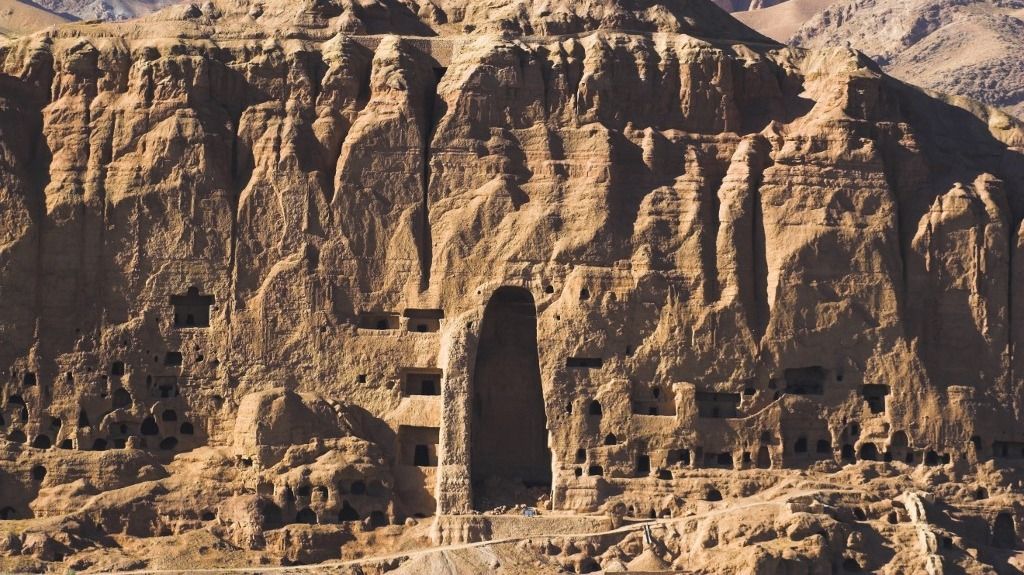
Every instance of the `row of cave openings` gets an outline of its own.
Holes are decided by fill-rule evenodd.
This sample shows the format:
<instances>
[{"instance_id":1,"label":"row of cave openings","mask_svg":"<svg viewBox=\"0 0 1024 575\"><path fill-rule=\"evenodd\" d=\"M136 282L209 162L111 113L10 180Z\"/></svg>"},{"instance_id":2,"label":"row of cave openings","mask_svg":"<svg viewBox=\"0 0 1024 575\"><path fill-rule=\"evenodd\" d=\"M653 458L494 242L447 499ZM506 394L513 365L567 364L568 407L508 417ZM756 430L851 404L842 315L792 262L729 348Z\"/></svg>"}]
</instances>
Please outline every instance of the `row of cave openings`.
<instances>
[{"instance_id":1,"label":"row of cave openings","mask_svg":"<svg viewBox=\"0 0 1024 575\"><path fill-rule=\"evenodd\" d=\"M327 486L304 484L294 489L286 485L280 491L280 504L267 500L260 505L264 529L276 529L292 523L307 524L322 524L356 522L363 521L369 527L374 529L388 525L388 516L380 507L386 507L389 497L389 490L381 480L375 479L368 482L362 479L357 479L350 482L338 481L334 495L338 501L331 503L331 492ZM365 515L358 510L363 506L375 508Z\"/></svg>"},{"instance_id":2,"label":"row of cave openings","mask_svg":"<svg viewBox=\"0 0 1024 575\"><path fill-rule=\"evenodd\" d=\"M631 412L637 415L666 416L672 417L676 415L676 403L673 390L656 385L649 386L634 384L631 395ZM699 417L715 419L738 418L740 414L741 395L736 393L696 392L695 399ZM402 393L407 396L421 395L430 396L440 395L440 383L443 373L439 368L402 368ZM799 395L822 394L824 387L817 378L814 384L808 386L806 378L799 378L791 374L825 371L819 367L786 370L791 382L795 379L798 383L787 386L786 393ZM889 393L888 385L868 384L861 387L861 393L871 412L876 414L885 412L885 398ZM566 368L589 369L600 369L604 363L601 358L570 357L566 359ZM591 400L588 405L588 416L602 416L602 409L599 400ZM570 402L566 404L566 414L572 414L574 405ZM744 395L755 394L754 388L746 388ZM365 375L359 375L359 383L366 383Z\"/></svg>"},{"instance_id":3,"label":"row of cave openings","mask_svg":"<svg viewBox=\"0 0 1024 575\"><path fill-rule=\"evenodd\" d=\"M863 441L858 444L859 426L852 422L843 432L841 437L842 443L839 454L840 462L854 462L858 460L891 462L898 461L911 465L920 464L927 466L935 466L949 464L954 458L953 454L932 449L918 449L910 446L907 434L903 431L893 433L884 449L874 442ZM833 459L835 455L831 437L821 438L814 440L807 435L801 433L795 440L787 452L799 459ZM970 440L971 446L978 460L984 460L990 457L998 459L1024 459L1024 442L994 441L990 444L991 450L987 453L981 436L972 436Z\"/></svg>"},{"instance_id":4,"label":"row of cave openings","mask_svg":"<svg viewBox=\"0 0 1024 575\"><path fill-rule=\"evenodd\" d=\"M70 438L63 439L56 447L60 449L74 449L102 451L112 448L119 449L127 448L131 438L137 438L138 442L133 447L143 449L155 446L162 450L169 451L176 449L179 443L179 436L195 436L195 427L191 421L183 421L179 424L177 411L173 409L164 409L159 414L159 421L156 415L148 415L139 422L114 422L108 425L107 437L97 437L87 447ZM62 419L51 416L48 430L36 434L30 443L24 431L16 427L7 431L6 438L13 443L27 444L36 449L48 449L55 447L51 437L58 435L63 425ZM89 428L91 424L86 410L80 410L76 426L80 428ZM19 396L12 396L8 402L21 400ZM154 445L149 445L152 440Z\"/></svg>"},{"instance_id":5,"label":"row of cave openings","mask_svg":"<svg viewBox=\"0 0 1024 575\"><path fill-rule=\"evenodd\" d=\"M360 313L358 317L358 327L361 329L377 331L398 331L403 330L416 333L430 333L439 331L444 314L443 310L437 309L416 309L408 308L401 314L395 312L377 311L371 311Z\"/></svg>"},{"instance_id":6,"label":"row of cave openings","mask_svg":"<svg viewBox=\"0 0 1024 575\"><path fill-rule=\"evenodd\" d=\"M401 313L389 311L364 311L358 315L357 324L360 329L379 331L407 331L421 333L430 333L439 331L444 317L444 311L440 309L407 308ZM568 358L567 367L592 368L599 368L603 365L601 358ZM591 297L589 288L581 288L579 295L580 301L588 301ZM544 293L549 295L555 292L554 286L546 283L543 289ZM633 350L631 346L627 346L626 355L632 355Z\"/></svg>"},{"instance_id":7,"label":"row of cave openings","mask_svg":"<svg viewBox=\"0 0 1024 575\"><path fill-rule=\"evenodd\" d=\"M661 479L672 479L671 466L722 468L732 469L737 465L731 452L704 452L701 447L695 447L693 458L689 449L670 450L662 467L652 468L650 455L642 453L636 455L634 469L635 477L646 477L652 474ZM634 415L676 416L675 396L659 386L639 386L634 384L631 393L631 410ZM740 417L741 396L737 393L696 392L694 397L698 418L723 419ZM785 370L784 393L796 395L823 395L829 371L819 366ZM861 387L862 395L872 413L885 413L885 398L889 393L889 386L869 384ZM767 444L772 443L770 436L764 436L755 458L749 451L742 452L741 467L772 468L771 454ZM575 467L575 477L605 475L604 467L596 463L588 465L587 450L582 448L576 451L574 462L583 465ZM566 363L569 368L598 369L602 364L601 358L569 358ZM586 415L592 419L604 416L600 401L593 399L586 403ZM878 451L874 444L865 443L860 446L860 459L879 460ZM831 458L835 456L831 440L818 440L816 452ZM849 461L858 459L851 444L844 444L841 450L841 459ZM807 454L807 439L802 437L795 442L792 454ZM601 441L603 446L614 446L620 442L614 433L607 433ZM932 451L925 455L926 463L938 462L939 456ZM771 389L779 389L779 380L773 380L768 384ZM573 414L573 402L566 403L566 414ZM747 387L743 395L753 395L756 390Z\"/></svg>"},{"instance_id":8,"label":"row of cave openings","mask_svg":"<svg viewBox=\"0 0 1024 575\"><path fill-rule=\"evenodd\" d=\"M5 434L9 441L39 449L57 448L102 451L113 448L120 449L131 447L146 449L154 447L170 452L178 448L181 436L192 437L197 433L194 423L180 417L177 409L165 405L138 421L107 421L99 436L84 444L76 432L74 438L66 437L58 443L55 442L65 424L61 417L44 415L31 441L23 428L29 423L31 414L25 399L19 394L8 395L4 408L0 413L0 427L10 427ZM129 409L135 404L130 390L119 386L108 396L104 392L100 397L107 400L107 407L95 420L84 407L77 414L76 427L88 437L95 426L116 410ZM147 376L147 386L152 397L172 401L181 396L176 376ZM111 374L116 379L124 374L124 363L116 360L111 367ZM134 444L129 445L132 438L136 440Z\"/></svg>"},{"instance_id":9,"label":"row of cave openings","mask_svg":"<svg viewBox=\"0 0 1024 575\"><path fill-rule=\"evenodd\" d=\"M48 424L41 422L39 431L30 441L22 427L29 423L30 415L28 405L20 394L11 394L7 399L4 410L0 412L0 427L12 426L6 433L7 440L40 449L77 449L99 451L132 447L147 449L155 447L165 451L174 451L182 438L196 435L195 423L187 420L180 421L177 409L165 407L139 421L116 421L108 423L100 436L81 444L77 438L65 438L55 446L54 441L64 424L60 417L48 416ZM215 309L215 296L201 293L199 287L191 286L182 294L171 295L169 299L173 310L173 327L178 328L210 328L211 309ZM79 430L90 430L112 412L119 409L130 409L135 402L132 394L125 386L115 387L108 397L105 391L100 393L100 399L108 399L108 409L94 419L85 408L79 411L76 424ZM146 386L151 399L168 400L180 397L177 376L151 376L146 377ZM102 380L117 385L126 374L126 364L117 359L110 364L109 374L102 374ZM185 359L180 351L167 351L163 357L154 356L154 361L168 368L179 368ZM20 372L20 383L25 389L38 385L36 373L32 371ZM74 385L74 376L69 371L65 376L65 384ZM196 362L204 361L203 355L197 354ZM18 378L18 373L12 369L12 377Z\"/></svg>"},{"instance_id":10,"label":"row of cave openings","mask_svg":"<svg viewBox=\"0 0 1024 575\"><path fill-rule=\"evenodd\" d=\"M524 288L503 287L495 291L485 308L477 348L472 391L470 432L471 470L474 498L479 500L493 477L521 480L525 486L550 485L551 454L547 447L547 425L541 387L536 331L536 310L532 294ZM831 438L797 437L792 444L771 450L780 443L768 434L754 451L706 452L700 447L671 450L661 461L653 462L651 454L634 452L632 465L634 476L672 479L675 467L769 468L783 464L771 458L785 456L786 463L808 463L807 459L831 458L843 461L866 460L896 460L934 465L950 462L952 456L931 450L912 450L903 431L892 435L885 450L871 442L856 440L859 430L854 423L835 446ZM421 467L437 466L439 428L400 426L398 433L397 464ZM820 366L784 370L782 378L769 380L768 387L778 395L823 396L832 379L841 383L843 378ZM635 415L676 416L676 401L672 389L634 385L631 395L631 410ZM740 417L741 394L697 392L694 398L699 418L723 419ZM402 392L407 396L435 396L441 393L442 370L427 368L407 368L403 370ZM367 313L360 316L361 329L435 331L440 325L432 323L421 329L400 323L418 314ZM859 389L868 410L875 414L885 413L889 386L868 383ZM574 455L575 475L600 476L606 473L601 462L591 461L587 449L581 449ZM567 357L565 367L570 370L600 370L605 364L601 357ZM585 400L584 409L589 418L601 418L604 410L598 399ZM992 446L995 453L1024 454L1024 445L997 443ZM604 446L617 445L621 439L609 432L600 439ZM574 403L566 404L566 412L573 413ZM742 395L753 395L757 391L747 388ZM441 315L437 310L433 311L439 323Z\"/></svg>"},{"instance_id":11,"label":"row of cave openings","mask_svg":"<svg viewBox=\"0 0 1024 575\"><path fill-rule=\"evenodd\" d=\"M158 376L146 375L146 388L149 396L159 402L156 412L145 416L141 421L119 421L111 423L106 431L107 438L101 437L94 439L92 450L102 450L110 447L118 449L127 448L134 438L137 447L145 449L155 447L163 451L174 451L182 439L196 435L196 428L193 422L179 416L178 411L166 403L180 403L181 394L178 377L171 375L162 375ZM131 408L135 402L131 394L124 386L114 390L111 399L111 411ZM85 410L81 410L79 414L78 427L82 428L91 427L89 416ZM112 367L112 374L124 375L123 363L115 362Z\"/></svg>"},{"instance_id":12,"label":"row of cave openings","mask_svg":"<svg viewBox=\"0 0 1024 575\"><path fill-rule=\"evenodd\" d=\"M775 389L775 400L784 393L790 395L823 395L829 371L819 366L785 370L784 388L779 391L779 379L772 379L769 383L769 389ZM655 385L647 386L634 383L631 393L631 410L634 415L676 416L676 403L672 390ZM742 397L739 393L699 392L694 393L698 417L712 419L725 419L742 417L740 410ZM889 386L878 384L866 384L860 387L860 393L872 414L885 413L885 400L890 392ZM601 369L603 362L602 358L587 358L573 357L566 360L566 368ZM599 401L593 399L588 405L588 415L600 416L602 412ZM751 396L757 392L753 387L746 387L742 395ZM571 415L573 408L572 403L567 403L566 412ZM837 376L837 380L841 381L842 376Z\"/></svg>"},{"instance_id":13,"label":"row of cave openings","mask_svg":"<svg viewBox=\"0 0 1024 575\"><path fill-rule=\"evenodd\" d=\"M493 478L522 481L525 487L551 484L551 454L547 447L547 423L541 386L536 331L536 309L532 294L522 287L497 288L486 305L478 339L471 391L471 414L469 442L472 490L477 509L487 510L478 502ZM657 451L658 461L639 443L626 461L594 460L585 446L571 456L575 476L601 476L610 472L603 467L613 464L612 476L630 476L622 471L631 468L633 476L672 479L676 467L749 468L769 468L787 465L805 465L817 457L843 461L901 461L929 466L950 463L955 455L930 448L912 448L905 432L897 431L882 445L861 439L858 425L852 422L838 439L788 431L762 434L760 444L749 450L706 451L700 446ZM770 378L767 389L776 391L776 399L783 394L801 396L823 396L832 382L842 383L843 376L820 366L785 369L781 378ZM676 402L670 389L635 385L631 391L631 410L636 415L675 416ZM741 394L700 392L694 397L699 418L724 419L740 417ZM886 385L871 383L858 387L867 412L885 414L890 388ZM435 430L429 429L430 439L405 452L405 460L423 462L431 460ZM992 453L998 457L1024 457L1024 443L993 442ZM603 358L569 357L564 366L570 370L602 369ZM586 416L595 420L603 416L603 405L595 398L582 400ZM604 446L618 445L622 439L605 430L598 441ZM982 453L980 437L972 439L976 453ZM580 405L576 401L565 404L567 414ZM786 445L774 437L777 433L789 437ZM755 395L757 391L748 387L742 395ZM424 452L418 460L415 449Z\"/></svg>"},{"instance_id":14,"label":"row of cave openings","mask_svg":"<svg viewBox=\"0 0 1024 575\"><path fill-rule=\"evenodd\" d=\"M653 476L662 480L671 480L675 478L672 470L686 468L708 468L737 469L737 461L732 452L705 452L702 447L675 449L667 450L660 466L653 467L651 454L643 452L642 444L635 455L633 467L633 477L641 478ZM873 461L903 461L909 464L920 462L927 466L936 466L951 463L951 454L941 454L933 450L913 450L909 447L906 434L900 430L892 436L887 450L882 454L873 442L863 442L856 451L853 443L843 443L839 456L840 461L852 463L858 460ZM835 460L836 453L831 439L818 439L811 450L808 437L801 435L792 444L787 465L807 464L809 460ZM755 455L750 451L742 451L739 458L739 468L770 469L777 466L773 461L770 445L777 443L769 432L763 432ZM581 447L574 453L575 477L606 475L602 465L589 462L590 450ZM603 438L603 446L612 446L618 444L618 440L614 434L610 433ZM857 434L857 428L854 423L845 434ZM1015 452L1024 456L1024 444ZM1006 443L996 442L995 446L1000 448Z\"/></svg>"}]
</instances>

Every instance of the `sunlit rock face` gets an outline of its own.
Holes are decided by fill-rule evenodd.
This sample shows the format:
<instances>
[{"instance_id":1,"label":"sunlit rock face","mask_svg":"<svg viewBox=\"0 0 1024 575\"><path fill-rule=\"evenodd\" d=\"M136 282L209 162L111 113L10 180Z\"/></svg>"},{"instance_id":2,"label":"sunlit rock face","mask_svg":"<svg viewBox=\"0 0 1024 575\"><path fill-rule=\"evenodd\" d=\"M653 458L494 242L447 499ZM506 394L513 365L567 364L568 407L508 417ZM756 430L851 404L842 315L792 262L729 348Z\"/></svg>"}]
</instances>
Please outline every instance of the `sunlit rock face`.
<instances>
[{"instance_id":1,"label":"sunlit rock face","mask_svg":"<svg viewBox=\"0 0 1024 575\"><path fill-rule=\"evenodd\" d=\"M125 24L72 25L0 47L0 365L3 371L0 507L3 511L0 565L22 570L61 561L79 569L301 563L368 556L361 568L440 572L451 562L497 570L483 555L390 557L396 550L512 537L522 544L494 549L506 572L674 565L714 572L782 572L794 565L915 571L948 560L968 571L1007 560L1016 538L1015 460L1024 457L1017 334L1024 333L1021 223L1024 212L1024 128L998 111L958 108L885 76L866 58L845 50L809 52L779 46L743 27L709 2L450 2L232 3L180 6ZM667 527L654 544L629 529L608 535L625 517L654 518Z\"/></svg>"}]
</instances>

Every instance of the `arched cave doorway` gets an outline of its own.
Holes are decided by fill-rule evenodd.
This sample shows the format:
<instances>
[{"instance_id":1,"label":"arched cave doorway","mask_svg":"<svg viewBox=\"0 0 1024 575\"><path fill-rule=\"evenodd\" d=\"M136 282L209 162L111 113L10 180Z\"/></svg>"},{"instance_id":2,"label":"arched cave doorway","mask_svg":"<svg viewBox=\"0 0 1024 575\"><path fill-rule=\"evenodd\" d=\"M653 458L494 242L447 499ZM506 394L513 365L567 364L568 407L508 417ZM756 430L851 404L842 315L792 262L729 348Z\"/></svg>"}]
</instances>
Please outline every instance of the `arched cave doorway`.
<instances>
[{"instance_id":1,"label":"arched cave doorway","mask_svg":"<svg viewBox=\"0 0 1024 575\"><path fill-rule=\"evenodd\" d=\"M531 293L523 288L503 287L495 291L485 309L477 351L473 385L473 406L471 428L471 458L474 505L477 510L486 511L497 506L520 503L534 505L539 494L551 492L551 456L547 446L546 418L541 383L536 330L536 308Z\"/></svg>"}]
</instances>

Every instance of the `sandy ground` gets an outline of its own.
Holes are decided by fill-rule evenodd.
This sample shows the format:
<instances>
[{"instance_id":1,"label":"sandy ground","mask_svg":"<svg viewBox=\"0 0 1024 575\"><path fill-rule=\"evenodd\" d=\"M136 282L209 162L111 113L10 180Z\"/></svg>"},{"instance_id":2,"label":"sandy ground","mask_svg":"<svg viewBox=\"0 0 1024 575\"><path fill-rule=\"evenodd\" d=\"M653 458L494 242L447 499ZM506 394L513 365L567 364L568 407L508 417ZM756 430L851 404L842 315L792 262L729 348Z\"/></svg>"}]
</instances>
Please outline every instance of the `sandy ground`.
<instances>
[{"instance_id":1,"label":"sandy ground","mask_svg":"<svg viewBox=\"0 0 1024 575\"><path fill-rule=\"evenodd\" d=\"M771 7L755 10L737 12L732 15L754 29L780 42L786 42L808 19L835 2L835 0L790 0Z\"/></svg>"},{"instance_id":2,"label":"sandy ground","mask_svg":"<svg viewBox=\"0 0 1024 575\"><path fill-rule=\"evenodd\" d=\"M18 36L33 32L37 30L71 21L71 19L49 11L33 4L16 0L0 0L0 35L9 36Z\"/></svg>"}]
</instances>

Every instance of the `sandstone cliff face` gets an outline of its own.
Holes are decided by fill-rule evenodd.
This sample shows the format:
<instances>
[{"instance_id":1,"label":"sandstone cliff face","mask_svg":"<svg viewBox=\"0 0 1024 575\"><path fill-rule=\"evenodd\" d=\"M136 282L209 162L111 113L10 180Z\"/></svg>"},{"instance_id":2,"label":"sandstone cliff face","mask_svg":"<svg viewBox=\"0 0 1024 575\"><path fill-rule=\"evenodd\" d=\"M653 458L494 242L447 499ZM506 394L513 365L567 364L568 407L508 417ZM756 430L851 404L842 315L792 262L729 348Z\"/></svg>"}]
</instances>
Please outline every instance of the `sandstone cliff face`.
<instances>
[{"instance_id":1,"label":"sandstone cliff face","mask_svg":"<svg viewBox=\"0 0 1024 575\"><path fill-rule=\"evenodd\" d=\"M578 513L681 516L722 497L747 497L787 478L787 468L827 470L855 460L892 461L900 477L870 496L873 520L913 523L896 498L943 474L1015 500L998 468L1023 455L1021 368L1014 341L1024 331L1021 222L1024 217L1024 127L997 111L954 107L889 78L855 52L806 52L769 43L707 3L363 3L181 6L128 24L71 26L0 47L0 366L4 367L2 501L5 517L46 521L40 541L12 534L12 553L48 561L79 555L82 566L111 566L97 550L112 546L96 533L217 538L291 562L320 561L348 545L388 549L376 527L435 514L434 541L459 542L518 532L500 518L468 513L537 502L556 519ZM929 553L888 558L838 525L789 527L823 519L823 504L788 501L765 512L781 533L827 533L831 542L798 551L820 564L922 565ZM739 567L679 546L688 537L717 542L719 530L746 528L711 522L686 523L662 554L724 573ZM559 543L563 566L632 561L637 539L576 553ZM788 558L779 547L751 562L782 571ZM577 523L551 524L558 533L580 533ZM959 553L957 566L987 562Z\"/></svg>"}]
</instances>

